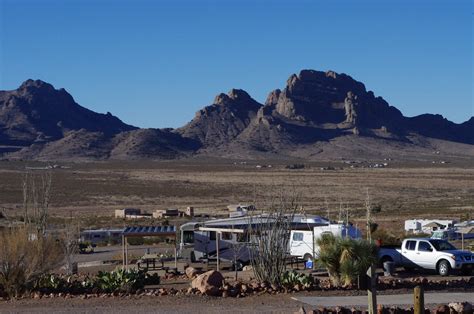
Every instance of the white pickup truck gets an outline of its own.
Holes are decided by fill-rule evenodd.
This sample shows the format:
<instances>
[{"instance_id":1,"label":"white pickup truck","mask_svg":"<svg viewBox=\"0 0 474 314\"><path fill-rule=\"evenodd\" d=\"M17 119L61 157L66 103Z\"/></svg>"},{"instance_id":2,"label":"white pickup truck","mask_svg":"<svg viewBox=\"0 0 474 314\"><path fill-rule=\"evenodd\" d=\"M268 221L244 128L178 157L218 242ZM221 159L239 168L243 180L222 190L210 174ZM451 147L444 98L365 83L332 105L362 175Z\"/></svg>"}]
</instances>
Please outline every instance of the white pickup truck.
<instances>
[{"instance_id":1,"label":"white pickup truck","mask_svg":"<svg viewBox=\"0 0 474 314\"><path fill-rule=\"evenodd\" d=\"M379 250L379 257L381 262L393 261L397 266L403 266L407 269L419 268L436 271L442 276L447 276L454 270L459 270L466 274L470 274L474 268L474 253L467 251L462 251L457 249L446 240L423 238L413 238L411 239L405 239L402 243L401 249L397 248L387 248L381 247Z\"/></svg>"}]
</instances>

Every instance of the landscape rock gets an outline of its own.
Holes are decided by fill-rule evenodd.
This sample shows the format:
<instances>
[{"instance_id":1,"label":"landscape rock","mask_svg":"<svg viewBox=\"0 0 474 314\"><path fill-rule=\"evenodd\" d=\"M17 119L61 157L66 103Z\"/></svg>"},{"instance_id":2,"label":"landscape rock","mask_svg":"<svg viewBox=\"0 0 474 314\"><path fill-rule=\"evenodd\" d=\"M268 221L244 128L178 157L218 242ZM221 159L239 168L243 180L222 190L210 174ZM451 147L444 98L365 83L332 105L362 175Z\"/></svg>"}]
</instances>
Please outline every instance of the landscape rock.
<instances>
[{"instance_id":1,"label":"landscape rock","mask_svg":"<svg viewBox=\"0 0 474 314\"><path fill-rule=\"evenodd\" d=\"M224 278L220 272L212 270L197 276L191 283L191 287L197 289L203 294L215 296L219 294L220 290L218 289L223 286Z\"/></svg>"},{"instance_id":2,"label":"landscape rock","mask_svg":"<svg viewBox=\"0 0 474 314\"><path fill-rule=\"evenodd\" d=\"M189 279L192 279L197 276L198 272L198 270L196 270L196 269L192 267L187 267L185 271L186 275Z\"/></svg>"}]
</instances>

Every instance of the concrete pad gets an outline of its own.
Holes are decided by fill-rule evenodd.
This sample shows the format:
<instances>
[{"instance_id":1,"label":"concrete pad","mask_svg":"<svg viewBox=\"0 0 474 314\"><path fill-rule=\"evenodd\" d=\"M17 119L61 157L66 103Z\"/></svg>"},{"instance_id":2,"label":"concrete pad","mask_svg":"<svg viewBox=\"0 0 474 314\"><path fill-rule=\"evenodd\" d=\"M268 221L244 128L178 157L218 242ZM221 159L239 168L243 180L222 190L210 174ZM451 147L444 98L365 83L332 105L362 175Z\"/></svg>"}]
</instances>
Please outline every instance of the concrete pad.
<instances>
[{"instance_id":1,"label":"concrete pad","mask_svg":"<svg viewBox=\"0 0 474 314\"><path fill-rule=\"evenodd\" d=\"M368 298L366 294L363 296L346 296L324 297L304 297L292 298L298 301L314 306L331 307L341 306L345 307L356 306L367 306L368 302ZM453 302L466 302L474 303L474 292L469 293L463 292L452 292L448 293L425 293L424 297L425 301L425 304L447 304ZM377 295L377 303L390 306L395 305L413 305L414 301L413 298L413 294L398 294L396 295Z\"/></svg>"}]
</instances>

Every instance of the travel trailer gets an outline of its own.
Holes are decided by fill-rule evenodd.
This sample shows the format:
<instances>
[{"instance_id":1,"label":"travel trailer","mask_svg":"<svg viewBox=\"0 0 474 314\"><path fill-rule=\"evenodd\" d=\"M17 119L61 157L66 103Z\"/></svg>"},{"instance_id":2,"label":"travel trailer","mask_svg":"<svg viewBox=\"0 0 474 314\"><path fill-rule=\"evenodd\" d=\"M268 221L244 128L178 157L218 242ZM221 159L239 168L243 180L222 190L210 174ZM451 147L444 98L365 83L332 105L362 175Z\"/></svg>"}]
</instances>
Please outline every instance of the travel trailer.
<instances>
[{"instance_id":1,"label":"travel trailer","mask_svg":"<svg viewBox=\"0 0 474 314\"><path fill-rule=\"evenodd\" d=\"M317 256L319 250L316 243L317 240L326 234L330 234L336 237L348 237L356 239L361 238L361 231L352 225L341 223L330 223L326 225L315 226L310 230L292 230L290 236L289 250L291 256L301 257L306 260L311 259L315 256Z\"/></svg>"},{"instance_id":2,"label":"travel trailer","mask_svg":"<svg viewBox=\"0 0 474 314\"><path fill-rule=\"evenodd\" d=\"M252 234L249 231L250 222L253 226L263 223L267 223L270 221L269 216L265 214L260 215L236 217L235 218L213 219L202 222L190 222L182 225L180 229L181 236L180 245L180 255L193 261L208 258L215 258L217 255L217 247L219 247L219 257L221 260L234 261L234 258L242 264L247 264L250 260L250 254L249 247ZM316 226L328 225L329 221L318 216L297 214L293 216L291 224L291 229L308 230Z\"/></svg>"}]
</instances>

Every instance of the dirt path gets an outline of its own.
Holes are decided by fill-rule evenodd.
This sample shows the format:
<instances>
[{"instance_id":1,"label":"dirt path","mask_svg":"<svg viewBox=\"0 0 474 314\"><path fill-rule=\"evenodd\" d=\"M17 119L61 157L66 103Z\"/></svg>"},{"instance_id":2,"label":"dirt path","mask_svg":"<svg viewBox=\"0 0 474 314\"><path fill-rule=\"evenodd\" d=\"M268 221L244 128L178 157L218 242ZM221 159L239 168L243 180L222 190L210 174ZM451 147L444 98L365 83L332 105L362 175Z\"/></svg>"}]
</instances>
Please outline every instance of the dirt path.
<instances>
[{"instance_id":1,"label":"dirt path","mask_svg":"<svg viewBox=\"0 0 474 314\"><path fill-rule=\"evenodd\" d=\"M69 299L64 299L60 298L36 300L32 299L6 302L0 302L0 313L104 313L195 313L293 313L298 310L303 303L292 299L292 294L281 295L268 295L254 296L243 298L217 298L198 296L171 296L131 298L93 298L85 300L79 298Z\"/></svg>"}]
</instances>

